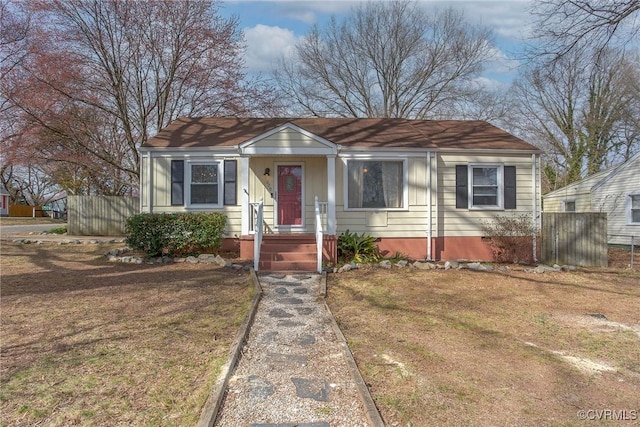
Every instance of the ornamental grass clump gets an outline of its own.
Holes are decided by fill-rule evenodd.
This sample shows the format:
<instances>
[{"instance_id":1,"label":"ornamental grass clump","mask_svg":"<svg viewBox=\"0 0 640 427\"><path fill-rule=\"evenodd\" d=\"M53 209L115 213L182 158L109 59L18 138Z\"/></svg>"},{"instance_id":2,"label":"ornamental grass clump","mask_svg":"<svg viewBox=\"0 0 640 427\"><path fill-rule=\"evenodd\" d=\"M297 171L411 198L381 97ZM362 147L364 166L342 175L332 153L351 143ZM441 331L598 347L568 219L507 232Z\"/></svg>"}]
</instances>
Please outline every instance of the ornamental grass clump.
<instances>
[{"instance_id":1,"label":"ornamental grass clump","mask_svg":"<svg viewBox=\"0 0 640 427\"><path fill-rule=\"evenodd\" d=\"M364 233L360 234L356 233L351 233L348 229L338 237L338 254L339 258L346 262L367 263L379 261L382 258L377 244L377 239Z\"/></svg>"}]
</instances>

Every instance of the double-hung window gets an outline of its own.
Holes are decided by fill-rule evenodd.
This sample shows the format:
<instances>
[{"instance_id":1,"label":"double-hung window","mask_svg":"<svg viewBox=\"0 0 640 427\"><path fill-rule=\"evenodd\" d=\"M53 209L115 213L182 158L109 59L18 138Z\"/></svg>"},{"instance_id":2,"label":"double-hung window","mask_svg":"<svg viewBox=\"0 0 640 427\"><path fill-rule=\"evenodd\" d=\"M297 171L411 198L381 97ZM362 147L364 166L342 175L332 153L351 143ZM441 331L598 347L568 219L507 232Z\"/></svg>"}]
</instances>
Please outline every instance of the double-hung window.
<instances>
[{"instance_id":1,"label":"double-hung window","mask_svg":"<svg viewBox=\"0 0 640 427\"><path fill-rule=\"evenodd\" d=\"M190 181L190 198L189 203L192 205L219 205L219 199L220 178L219 167L219 162L214 162L210 163L189 163Z\"/></svg>"},{"instance_id":2,"label":"double-hung window","mask_svg":"<svg viewBox=\"0 0 640 427\"><path fill-rule=\"evenodd\" d=\"M346 205L348 209L405 209L407 203L406 160L354 160L347 160L346 174L347 190Z\"/></svg>"},{"instance_id":3,"label":"double-hung window","mask_svg":"<svg viewBox=\"0 0 640 427\"><path fill-rule=\"evenodd\" d=\"M640 225L640 193L635 194L628 194L628 223L634 225Z\"/></svg>"},{"instance_id":4,"label":"double-hung window","mask_svg":"<svg viewBox=\"0 0 640 427\"><path fill-rule=\"evenodd\" d=\"M456 165L456 209L499 209L516 209L516 166L505 166L501 164L480 164Z\"/></svg>"},{"instance_id":5,"label":"double-hung window","mask_svg":"<svg viewBox=\"0 0 640 427\"><path fill-rule=\"evenodd\" d=\"M472 208L502 208L502 199L500 190L502 182L502 166L478 166L470 165L470 196Z\"/></svg>"},{"instance_id":6,"label":"double-hung window","mask_svg":"<svg viewBox=\"0 0 640 427\"><path fill-rule=\"evenodd\" d=\"M201 208L216 208L225 205L235 205L237 201L237 183L236 179L237 165L235 160L172 160L171 165L171 205L176 206L184 205L188 207Z\"/></svg>"}]
</instances>

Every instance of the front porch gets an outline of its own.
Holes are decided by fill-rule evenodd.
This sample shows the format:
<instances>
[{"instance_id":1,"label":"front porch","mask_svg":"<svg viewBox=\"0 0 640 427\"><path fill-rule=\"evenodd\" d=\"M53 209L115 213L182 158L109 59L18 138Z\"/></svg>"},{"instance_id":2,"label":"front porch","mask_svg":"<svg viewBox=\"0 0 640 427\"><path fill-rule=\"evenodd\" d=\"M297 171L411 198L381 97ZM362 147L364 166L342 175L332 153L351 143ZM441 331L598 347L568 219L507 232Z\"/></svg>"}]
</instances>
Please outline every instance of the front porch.
<instances>
[{"instance_id":1,"label":"front porch","mask_svg":"<svg viewBox=\"0 0 640 427\"><path fill-rule=\"evenodd\" d=\"M240 238L240 257L254 260L254 270L259 271L321 271L324 265L328 263L335 263L337 259L337 238L335 234L328 233L328 202L320 202L316 196L314 200L313 233L302 230L294 231L287 227L283 229L265 220L263 201L249 204L249 210L247 214L250 219L249 233Z\"/></svg>"},{"instance_id":2,"label":"front porch","mask_svg":"<svg viewBox=\"0 0 640 427\"><path fill-rule=\"evenodd\" d=\"M287 125L277 130L240 145L239 173L239 189L241 212L240 256L244 258L253 259L255 270L286 271L320 271L322 266L337 261L336 216L336 174L337 146L299 129Z\"/></svg>"}]
</instances>

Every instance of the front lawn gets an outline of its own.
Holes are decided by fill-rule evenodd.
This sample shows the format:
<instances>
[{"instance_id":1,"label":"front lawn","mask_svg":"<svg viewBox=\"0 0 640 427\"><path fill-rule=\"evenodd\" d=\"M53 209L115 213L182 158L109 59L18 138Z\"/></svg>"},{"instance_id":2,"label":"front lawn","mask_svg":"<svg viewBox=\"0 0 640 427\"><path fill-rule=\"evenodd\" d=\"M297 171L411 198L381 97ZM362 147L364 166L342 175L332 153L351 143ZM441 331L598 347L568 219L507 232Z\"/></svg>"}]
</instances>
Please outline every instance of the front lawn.
<instances>
[{"instance_id":1,"label":"front lawn","mask_svg":"<svg viewBox=\"0 0 640 427\"><path fill-rule=\"evenodd\" d=\"M387 425L410 426L509 426L552 425L562 426L611 424L611 420L626 420L617 425L637 425L640 415L640 272L627 269L593 269L574 272L534 274L511 270L506 272L477 272L466 270L392 270L370 269L330 275L328 281L328 302L347 340L365 380Z\"/></svg>"},{"instance_id":2,"label":"front lawn","mask_svg":"<svg viewBox=\"0 0 640 427\"><path fill-rule=\"evenodd\" d=\"M247 273L222 269L211 264L133 265L107 262L103 254L110 248L104 245L23 245L1 242L1 311L0 426L133 425L194 425L222 365L226 360L230 345L250 303L253 287Z\"/></svg>"}]
</instances>

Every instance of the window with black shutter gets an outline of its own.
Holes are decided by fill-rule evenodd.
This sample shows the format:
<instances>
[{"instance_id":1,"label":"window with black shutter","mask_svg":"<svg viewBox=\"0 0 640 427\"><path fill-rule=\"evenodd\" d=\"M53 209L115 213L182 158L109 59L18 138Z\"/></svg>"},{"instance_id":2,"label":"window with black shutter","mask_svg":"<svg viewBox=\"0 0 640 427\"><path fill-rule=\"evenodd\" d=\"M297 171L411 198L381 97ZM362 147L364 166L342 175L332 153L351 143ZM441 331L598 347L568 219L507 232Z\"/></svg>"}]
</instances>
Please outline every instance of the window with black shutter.
<instances>
[{"instance_id":1,"label":"window with black shutter","mask_svg":"<svg viewBox=\"0 0 640 427\"><path fill-rule=\"evenodd\" d=\"M499 164L471 164L469 165L456 165L456 208L461 209L516 209L516 166L503 166Z\"/></svg>"},{"instance_id":2,"label":"window with black shutter","mask_svg":"<svg viewBox=\"0 0 640 427\"><path fill-rule=\"evenodd\" d=\"M461 209L468 209L468 165L456 165L456 208Z\"/></svg>"},{"instance_id":3,"label":"window with black shutter","mask_svg":"<svg viewBox=\"0 0 640 427\"><path fill-rule=\"evenodd\" d=\"M504 166L504 209L516 209L516 166Z\"/></svg>"},{"instance_id":4,"label":"window with black shutter","mask_svg":"<svg viewBox=\"0 0 640 427\"><path fill-rule=\"evenodd\" d=\"M171 160L171 205L173 206L184 205L184 160Z\"/></svg>"},{"instance_id":5,"label":"window with black shutter","mask_svg":"<svg viewBox=\"0 0 640 427\"><path fill-rule=\"evenodd\" d=\"M237 160L224 160L224 205L237 205Z\"/></svg>"}]
</instances>

